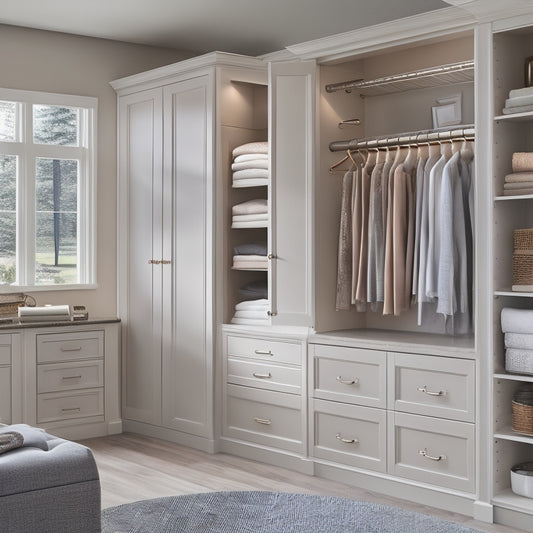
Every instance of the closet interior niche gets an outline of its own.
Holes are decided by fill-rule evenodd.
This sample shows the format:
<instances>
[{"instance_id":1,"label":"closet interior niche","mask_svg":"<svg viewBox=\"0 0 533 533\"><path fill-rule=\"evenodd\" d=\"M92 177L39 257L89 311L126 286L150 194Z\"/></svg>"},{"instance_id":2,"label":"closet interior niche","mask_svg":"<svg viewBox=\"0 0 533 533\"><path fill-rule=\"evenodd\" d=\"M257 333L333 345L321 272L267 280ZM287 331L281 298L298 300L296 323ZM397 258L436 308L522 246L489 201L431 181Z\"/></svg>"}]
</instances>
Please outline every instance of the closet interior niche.
<instances>
[{"instance_id":1,"label":"closet interior niche","mask_svg":"<svg viewBox=\"0 0 533 533\"><path fill-rule=\"evenodd\" d=\"M236 147L253 142L268 141L268 103L267 72L225 71L221 77L220 133L219 138L221 143L220 147L221 163L218 167L222 174L217 180L217 186L221 187L220 196L223 200L222 220L219 220L223 238L217 242L222 245L223 275L222 285L224 306L222 312L222 323L230 323L235 313L235 305L245 299L239 292L242 287L252 282L260 281L266 284L268 279L268 270L233 269L234 247L251 243L268 243L268 224L264 221L260 221L256 224L243 224L244 227L232 228L232 207L250 200L261 199L268 199L269 188L267 184L247 186L234 187L232 166L233 160L232 152Z\"/></svg>"},{"instance_id":2,"label":"closet interior niche","mask_svg":"<svg viewBox=\"0 0 533 533\"><path fill-rule=\"evenodd\" d=\"M472 33L468 32L436 40L420 42L388 51L371 52L348 58L336 59L320 65L320 164L316 181L317 207L317 296L316 331L327 332L350 330L349 336L365 338L385 338L386 330L405 333L405 340L447 346L460 344L465 349L473 348L473 327L459 340L451 335L450 318L446 321L443 314L425 311L420 325L417 303L412 303L399 316L383 314L383 304L378 304L374 311L369 304L366 311L358 311L353 304L349 310L337 310L337 275L343 171L350 169L349 158L332 173L329 169L341 160L346 152L332 151L329 146L336 141L364 139L371 141L381 139L383 151L386 138L390 141L389 152L395 153L394 139L400 139L409 133L413 147L418 133L430 134L435 128L461 131L474 123L474 86L473 73L474 39ZM460 101L460 116L450 117L435 123L432 108L451 101ZM361 122L340 128L338 123L355 117ZM351 80L362 80L346 90L340 84ZM442 150L449 150L451 142L442 140ZM462 139L457 139L455 146L462 144ZM412 333L424 334L415 337Z\"/></svg>"}]
</instances>

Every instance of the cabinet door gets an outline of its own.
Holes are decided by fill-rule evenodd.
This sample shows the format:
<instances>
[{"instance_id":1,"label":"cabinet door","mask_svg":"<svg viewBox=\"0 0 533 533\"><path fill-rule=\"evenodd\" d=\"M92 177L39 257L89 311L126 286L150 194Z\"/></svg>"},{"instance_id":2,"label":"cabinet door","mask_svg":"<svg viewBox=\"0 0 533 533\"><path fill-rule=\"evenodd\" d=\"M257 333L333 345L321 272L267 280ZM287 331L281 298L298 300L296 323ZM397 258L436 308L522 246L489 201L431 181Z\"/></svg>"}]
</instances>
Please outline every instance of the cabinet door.
<instances>
[{"instance_id":1,"label":"cabinet door","mask_svg":"<svg viewBox=\"0 0 533 533\"><path fill-rule=\"evenodd\" d=\"M162 92L158 88L119 98L119 262L119 304L123 326L123 394L124 418L149 423L159 423L161 415L161 295L162 271L161 266L150 261L162 259L162 209Z\"/></svg>"},{"instance_id":2,"label":"cabinet door","mask_svg":"<svg viewBox=\"0 0 533 533\"><path fill-rule=\"evenodd\" d=\"M163 425L200 437L210 437L212 433L212 361L213 355L212 320L213 308L212 219L213 90L213 79L209 73L192 79L169 85L164 88L164 224L164 259L172 262L163 266Z\"/></svg>"},{"instance_id":3,"label":"cabinet door","mask_svg":"<svg viewBox=\"0 0 533 533\"><path fill-rule=\"evenodd\" d=\"M11 424L11 366L6 366L4 367L0 367L0 423L7 424Z\"/></svg>"},{"instance_id":4,"label":"cabinet door","mask_svg":"<svg viewBox=\"0 0 533 533\"><path fill-rule=\"evenodd\" d=\"M275 257L271 262L269 285L274 324L302 326L313 326L314 321L313 284L312 181L313 172L315 97L315 61L293 63L271 64L270 77L271 88L270 95L271 122L270 127L271 171L271 232L269 249Z\"/></svg>"}]
</instances>

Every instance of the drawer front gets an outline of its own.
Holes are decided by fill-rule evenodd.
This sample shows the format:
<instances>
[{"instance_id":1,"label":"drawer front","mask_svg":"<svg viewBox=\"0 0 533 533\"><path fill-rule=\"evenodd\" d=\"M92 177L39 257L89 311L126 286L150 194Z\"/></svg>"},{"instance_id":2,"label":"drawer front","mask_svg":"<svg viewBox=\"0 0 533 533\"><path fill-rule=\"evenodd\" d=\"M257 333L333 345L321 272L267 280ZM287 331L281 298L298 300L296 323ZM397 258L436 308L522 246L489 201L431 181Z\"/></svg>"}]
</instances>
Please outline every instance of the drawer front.
<instances>
[{"instance_id":1,"label":"drawer front","mask_svg":"<svg viewBox=\"0 0 533 533\"><path fill-rule=\"evenodd\" d=\"M301 394L302 370L300 367L290 367L232 358L227 358L227 382L229 383L279 391L295 394Z\"/></svg>"},{"instance_id":2,"label":"drawer front","mask_svg":"<svg viewBox=\"0 0 533 533\"><path fill-rule=\"evenodd\" d=\"M7 424L11 424L11 367L2 367L0 370L0 423Z\"/></svg>"},{"instance_id":3,"label":"drawer front","mask_svg":"<svg viewBox=\"0 0 533 533\"><path fill-rule=\"evenodd\" d=\"M315 458L328 460L347 465L386 473L386 410L342 404L321 400L312 400L312 419L310 439L313 447L313 454Z\"/></svg>"},{"instance_id":4,"label":"drawer front","mask_svg":"<svg viewBox=\"0 0 533 533\"><path fill-rule=\"evenodd\" d=\"M1 339L0 340L0 365L10 365L11 363L11 342L10 336L0 335L0 338L3 337L8 337L9 340L9 344L1 344Z\"/></svg>"},{"instance_id":5,"label":"drawer front","mask_svg":"<svg viewBox=\"0 0 533 533\"><path fill-rule=\"evenodd\" d=\"M406 414L389 412L389 438L391 439L388 459L389 473L414 480L453 489L469 492L473 492L475 487L475 472L474 425L466 423Z\"/></svg>"},{"instance_id":6,"label":"drawer front","mask_svg":"<svg viewBox=\"0 0 533 533\"><path fill-rule=\"evenodd\" d=\"M37 366L37 376L38 392L41 393L90 388L102 387L104 383L104 378L103 373L104 367L102 359L93 361L50 364L42 364Z\"/></svg>"},{"instance_id":7,"label":"drawer front","mask_svg":"<svg viewBox=\"0 0 533 533\"><path fill-rule=\"evenodd\" d=\"M245 357L257 360L286 363L290 364L301 365L302 359L302 349L301 344L292 342L274 341L269 339L251 338L228 335L226 340L227 344L227 356Z\"/></svg>"},{"instance_id":8,"label":"drawer front","mask_svg":"<svg viewBox=\"0 0 533 533\"><path fill-rule=\"evenodd\" d=\"M37 398L37 423L101 416L103 420L104 410L104 401L103 388L79 391L56 393L39 394Z\"/></svg>"},{"instance_id":9,"label":"drawer front","mask_svg":"<svg viewBox=\"0 0 533 533\"><path fill-rule=\"evenodd\" d=\"M389 409L398 411L470 422L475 420L475 362L467 360L433 356L423 356L389 353L389 382L391 389L389 396Z\"/></svg>"},{"instance_id":10,"label":"drawer front","mask_svg":"<svg viewBox=\"0 0 533 533\"><path fill-rule=\"evenodd\" d=\"M313 396L317 398L382 408L386 408L386 353L379 351L320 345L311 345L310 354L312 373L312 381L310 385L313 390Z\"/></svg>"},{"instance_id":11,"label":"drawer front","mask_svg":"<svg viewBox=\"0 0 533 533\"><path fill-rule=\"evenodd\" d=\"M104 331L78 331L80 332L53 334L41 334L37 335L37 363L55 362L102 357L104 354Z\"/></svg>"},{"instance_id":12,"label":"drawer front","mask_svg":"<svg viewBox=\"0 0 533 533\"><path fill-rule=\"evenodd\" d=\"M249 388L236 385L228 385L225 409L224 424L224 432L226 436L258 444L300 453L304 452L303 440L301 400L299 396L277 392Z\"/></svg>"}]
</instances>

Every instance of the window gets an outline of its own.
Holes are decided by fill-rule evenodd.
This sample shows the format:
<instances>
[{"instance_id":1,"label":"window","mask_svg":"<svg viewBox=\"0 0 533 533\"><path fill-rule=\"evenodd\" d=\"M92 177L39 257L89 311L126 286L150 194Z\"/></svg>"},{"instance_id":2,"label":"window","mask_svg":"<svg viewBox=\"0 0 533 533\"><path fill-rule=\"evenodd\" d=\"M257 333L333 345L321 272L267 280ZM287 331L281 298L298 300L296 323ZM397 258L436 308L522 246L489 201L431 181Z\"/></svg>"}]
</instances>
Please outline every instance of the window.
<instances>
[{"instance_id":1,"label":"window","mask_svg":"<svg viewBox=\"0 0 533 533\"><path fill-rule=\"evenodd\" d=\"M93 98L15 90L0 89L0 291L12 290L12 287L38 289L78 288L95 285L95 237L95 185L95 141L97 100Z\"/></svg>"}]
</instances>

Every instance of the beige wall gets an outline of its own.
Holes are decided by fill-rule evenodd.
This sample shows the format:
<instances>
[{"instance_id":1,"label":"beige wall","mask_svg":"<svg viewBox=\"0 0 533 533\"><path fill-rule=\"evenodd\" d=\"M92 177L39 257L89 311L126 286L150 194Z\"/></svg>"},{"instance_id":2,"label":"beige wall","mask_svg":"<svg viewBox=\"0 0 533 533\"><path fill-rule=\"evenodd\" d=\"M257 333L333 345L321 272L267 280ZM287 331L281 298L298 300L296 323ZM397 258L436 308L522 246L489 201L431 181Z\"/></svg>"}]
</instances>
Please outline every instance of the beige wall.
<instances>
[{"instance_id":1,"label":"beige wall","mask_svg":"<svg viewBox=\"0 0 533 533\"><path fill-rule=\"evenodd\" d=\"M86 305L91 316L115 316L117 312L117 297L116 270L117 264L116 189L116 96L108 82L112 80L178 61L194 55L186 52L130 44L113 41L0 25L0 87L98 97L98 161L97 274L98 288L94 290L40 292L32 293L39 305L47 303L57 304L61 303Z\"/></svg>"}]
</instances>

